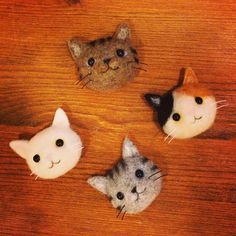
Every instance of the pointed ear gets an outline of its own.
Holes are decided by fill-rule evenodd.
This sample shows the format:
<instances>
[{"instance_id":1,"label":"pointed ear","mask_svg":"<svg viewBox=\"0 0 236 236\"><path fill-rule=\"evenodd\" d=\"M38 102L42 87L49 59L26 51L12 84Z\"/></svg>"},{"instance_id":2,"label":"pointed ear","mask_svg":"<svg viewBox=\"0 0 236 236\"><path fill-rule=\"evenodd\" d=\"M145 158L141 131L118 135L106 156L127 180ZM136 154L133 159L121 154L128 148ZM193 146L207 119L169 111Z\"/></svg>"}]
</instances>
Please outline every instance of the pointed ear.
<instances>
[{"instance_id":1,"label":"pointed ear","mask_svg":"<svg viewBox=\"0 0 236 236\"><path fill-rule=\"evenodd\" d=\"M16 141L11 141L9 144L10 148L20 156L25 159L27 158L28 150L28 145L29 141L25 140L14 140Z\"/></svg>"},{"instance_id":2,"label":"pointed ear","mask_svg":"<svg viewBox=\"0 0 236 236\"><path fill-rule=\"evenodd\" d=\"M196 75L192 69L193 68L188 68L185 70L184 81L183 79L183 84L194 84L198 83L198 79Z\"/></svg>"},{"instance_id":3,"label":"pointed ear","mask_svg":"<svg viewBox=\"0 0 236 236\"><path fill-rule=\"evenodd\" d=\"M125 158L129 158L131 157L140 155L138 150L136 146L133 143L133 142L126 137L123 143L122 154L122 156L125 160Z\"/></svg>"},{"instance_id":4,"label":"pointed ear","mask_svg":"<svg viewBox=\"0 0 236 236\"><path fill-rule=\"evenodd\" d=\"M144 96L147 102L152 106L158 109L160 107L161 103L161 96L156 94L145 94L145 96Z\"/></svg>"},{"instance_id":5,"label":"pointed ear","mask_svg":"<svg viewBox=\"0 0 236 236\"><path fill-rule=\"evenodd\" d=\"M124 23L120 25L119 25L113 37L114 38L121 40L129 40L131 37L131 32L129 27L128 24Z\"/></svg>"},{"instance_id":6,"label":"pointed ear","mask_svg":"<svg viewBox=\"0 0 236 236\"><path fill-rule=\"evenodd\" d=\"M93 187L104 194L107 194L106 188L108 180L107 179L105 176L94 176L96 177L92 177L87 180L87 184L88 183Z\"/></svg>"},{"instance_id":7,"label":"pointed ear","mask_svg":"<svg viewBox=\"0 0 236 236\"><path fill-rule=\"evenodd\" d=\"M71 54L74 60L78 60L82 52L84 45L82 42L80 42L78 38L74 38L68 41L68 46Z\"/></svg>"},{"instance_id":8,"label":"pointed ear","mask_svg":"<svg viewBox=\"0 0 236 236\"><path fill-rule=\"evenodd\" d=\"M70 126L70 124L67 116L63 109L59 108L56 111L55 115L54 116L53 123L52 121L52 126L61 126L66 127Z\"/></svg>"}]
</instances>

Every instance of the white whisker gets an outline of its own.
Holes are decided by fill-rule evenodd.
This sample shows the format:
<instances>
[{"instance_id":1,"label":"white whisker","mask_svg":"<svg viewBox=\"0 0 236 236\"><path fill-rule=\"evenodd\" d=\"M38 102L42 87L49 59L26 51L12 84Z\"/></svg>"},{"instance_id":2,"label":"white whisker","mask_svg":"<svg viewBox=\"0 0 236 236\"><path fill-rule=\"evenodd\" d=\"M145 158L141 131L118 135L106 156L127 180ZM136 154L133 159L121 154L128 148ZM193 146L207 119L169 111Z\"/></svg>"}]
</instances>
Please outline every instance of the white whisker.
<instances>
[{"instance_id":1,"label":"white whisker","mask_svg":"<svg viewBox=\"0 0 236 236\"><path fill-rule=\"evenodd\" d=\"M31 176L35 173L31 172L30 176Z\"/></svg>"},{"instance_id":2,"label":"white whisker","mask_svg":"<svg viewBox=\"0 0 236 236\"><path fill-rule=\"evenodd\" d=\"M169 141L168 144L172 143L171 142L175 137L173 135L172 137Z\"/></svg>"},{"instance_id":3,"label":"white whisker","mask_svg":"<svg viewBox=\"0 0 236 236\"><path fill-rule=\"evenodd\" d=\"M210 103L211 106L216 105L220 103L226 102L227 104L227 100L221 100L219 101L218 101Z\"/></svg>"},{"instance_id":4,"label":"white whisker","mask_svg":"<svg viewBox=\"0 0 236 236\"><path fill-rule=\"evenodd\" d=\"M164 138L164 142L166 142L169 137L175 132L176 128L175 128Z\"/></svg>"},{"instance_id":5,"label":"white whisker","mask_svg":"<svg viewBox=\"0 0 236 236\"><path fill-rule=\"evenodd\" d=\"M220 100L215 102L216 104L219 103L223 102L227 102L227 100Z\"/></svg>"},{"instance_id":6,"label":"white whisker","mask_svg":"<svg viewBox=\"0 0 236 236\"><path fill-rule=\"evenodd\" d=\"M38 178L38 176L36 176L35 179L36 181Z\"/></svg>"},{"instance_id":7,"label":"white whisker","mask_svg":"<svg viewBox=\"0 0 236 236\"><path fill-rule=\"evenodd\" d=\"M229 106L229 104L225 104L223 105L222 105L216 108L217 110L223 107Z\"/></svg>"}]
</instances>

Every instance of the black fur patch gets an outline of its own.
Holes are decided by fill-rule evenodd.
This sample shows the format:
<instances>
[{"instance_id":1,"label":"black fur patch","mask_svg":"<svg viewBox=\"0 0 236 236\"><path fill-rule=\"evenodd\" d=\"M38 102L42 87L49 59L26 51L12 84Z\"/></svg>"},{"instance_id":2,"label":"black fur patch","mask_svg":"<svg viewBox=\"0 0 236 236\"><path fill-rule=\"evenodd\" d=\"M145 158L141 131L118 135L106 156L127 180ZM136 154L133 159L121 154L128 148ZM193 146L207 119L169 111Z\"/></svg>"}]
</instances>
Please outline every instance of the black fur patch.
<instances>
[{"instance_id":1,"label":"black fur patch","mask_svg":"<svg viewBox=\"0 0 236 236\"><path fill-rule=\"evenodd\" d=\"M112 196L108 196L108 198L110 201L114 198Z\"/></svg>"},{"instance_id":2,"label":"black fur patch","mask_svg":"<svg viewBox=\"0 0 236 236\"><path fill-rule=\"evenodd\" d=\"M99 43L102 44L103 44L107 41L106 40L105 38L101 38L100 40L99 38Z\"/></svg>"},{"instance_id":3,"label":"black fur patch","mask_svg":"<svg viewBox=\"0 0 236 236\"><path fill-rule=\"evenodd\" d=\"M89 45L93 47L97 44L103 44L107 41L111 41L112 39L112 38L110 35L109 37L97 39L98 40L94 40L88 43Z\"/></svg>"},{"instance_id":4,"label":"black fur patch","mask_svg":"<svg viewBox=\"0 0 236 236\"><path fill-rule=\"evenodd\" d=\"M111 177L109 178L113 179L113 172L114 171L111 170L107 171L106 176Z\"/></svg>"},{"instance_id":5,"label":"black fur patch","mask_svg":"<svg viewBox=\"0 0 236 236\"><path fill-rule=\"evenodd\" d=\"M90 44L93 48L96 44L97 40L92 40L94 41L89 42L89 46Z\"/></svg>"},{"instance_id":6,"label":"black fur patch","mask_svg":"<svg viewBox=\"0 0 236 236\"><path fill-rule=\"evenodd\" d=\"M126 160L121 159L119 163L122 169L125 169L126 165L127 165L125 161Z\"/></svg>"},{"instance_id":7,"label":"black fur patch","mask_svg":"<svg viewBox=\"0 0 236 236\"><path fill-rule=\"evenodd\" d=\"M165 94L161 97L161 102L159 108L157 108L157 112L158 112L157 116L159 124L162 126L164 126L171 114L173 109L173 97L172 92L169 92Z\"/></svg>"},{"instance_id":8,"label":"black fur patch","mask_svg":"<svg viewBox=\"0 0 236 236\"><path fill-rule=\"evenodd\" d=\"M137 52L135 48L130 47L130 49L132 53L137 55Z\"/></svg>"},{"instance_id":9,"label":"black fur patch","mask_svg":"<svg viewBox=\"0 0 236 236\"><path fill-rule=\"evenodd\" d=\"M154 94L145 94L145 98L150 105L157 111L157 120L161 126L164 126L171 114L173 109L173 97L172 92L167 92L167 93L162 96L161 96ZM159 102L154 102L153 100L156 99L160 99Z\"/></svg>"},{"instance_id":10,"label":"black fur patch","mask_svg":"<svg viewBox=\"0 0 236 236\"><path fill-rule=\"evenodd\" d=\"M151 168L152 172L153 171L157 169L159 168L155 165L154 164Z\"/></svg>"},{"instance_id":11,"label":"black fur patch","mask_svg":"<svg viewBox=\"0 0 236 236\"><path fill-rule=\"evenodd\" d=\"M134 59L137 64L139 64L139 59L135 57Z\"/></svg>"},{"instance_id":12,"label":"black fur patch","mask_svg":"<svg viewBox=\"0 0 236 236\"><path fill-rule=\"evenodd\" d=\"M146 157L145 157L142 158L142 162L143 164L149 161L148 160Z\"/></svg>"},{"instance_id":13,"label":"black fur patch","mask_svg":"<svg viewBox=\"0 0 236 236\"><path fill-rule=\"evenodd\" d=\"M118 174L119 174L119 168L118 164L114 167L114 171Z\"/></svg>"}]
</instances>

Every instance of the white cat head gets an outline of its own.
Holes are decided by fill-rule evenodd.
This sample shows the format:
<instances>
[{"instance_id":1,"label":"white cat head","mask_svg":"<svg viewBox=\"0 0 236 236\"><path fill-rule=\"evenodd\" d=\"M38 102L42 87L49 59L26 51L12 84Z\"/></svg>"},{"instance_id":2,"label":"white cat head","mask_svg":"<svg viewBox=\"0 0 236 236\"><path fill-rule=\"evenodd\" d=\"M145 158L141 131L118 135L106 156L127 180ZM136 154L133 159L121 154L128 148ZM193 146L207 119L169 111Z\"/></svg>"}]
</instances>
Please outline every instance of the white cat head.
<instances>
[{"instance_id":1,"label":"white cat head","mask_svg":"<svg viewBox=\"0 0 236 236\"><path fill-rule=\"evenodd\" d=\"M217 103L214 96L212 92L198 82L198 80L194 72L191 68L187 68L185 74L184 79L182 85L173 90L168 92L162 96L155 94L146 94L145 97L149 103L157 112L157 120L162 127L164 132L169 136L179 139L184 139L193 137L205 131L211 127L215 120L217 107L216 108Z\"/></svg>"},{"instance_id":2,"label":"white cat head","mask_svg":"<svg viewBox=\"0 0 236 236\"><path fill-rule=\"evenodd\" d=\"M78 162L80 158L82 150L82 145L81 141L80 136L75 133L70 127L70 123L66 114L60 107L56 112L51 126L45 129L38 133L28 141L29 140L16 140L9 143L10 147L20 156L25 159L32 173L41 178L46 179L51 179L56 178L63 175L74 167Z\"/></svg>"},{"instance_id":3,"label":"white cat head","mask_svg":"<svg viewBox=\"0 0 236 236\"><path fill-rule=\"evenodd\" d=\"M162 175L161 171L152 161L141 155L135 145L126 137L123 144L123 158L104 176L95 176L88 179L88 183L96 189L101 192L107 195L111 202L114 208L116 208L120 211L119 214L121 213L125 214L126 212L134 214L142 211L148 207L154 200L157 197L161 190L162 180L163 175Z\"/></svg>"}]
</instances>

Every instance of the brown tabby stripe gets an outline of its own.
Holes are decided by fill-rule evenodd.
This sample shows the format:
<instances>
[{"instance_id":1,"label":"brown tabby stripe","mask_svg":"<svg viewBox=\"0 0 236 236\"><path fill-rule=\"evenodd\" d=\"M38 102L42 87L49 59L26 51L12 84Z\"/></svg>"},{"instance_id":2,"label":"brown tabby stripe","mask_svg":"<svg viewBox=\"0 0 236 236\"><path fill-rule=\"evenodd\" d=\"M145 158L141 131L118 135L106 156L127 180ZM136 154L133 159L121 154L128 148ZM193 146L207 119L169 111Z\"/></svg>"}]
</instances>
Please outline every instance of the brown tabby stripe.
<instances>
[{"instance_id":1,"label":"brown tabby stripe","mask_svg":"<svg viewBox=\"0 0 236 236\"><path fill-rule=\"evenodd\" d=\"M97 44L103 44L108 41L111 41L112 39L112 38L110 35L109 37L97 39L98 40L94 40L88 43L89 45L93 47Z\"/></svg>"}]
</instances>

